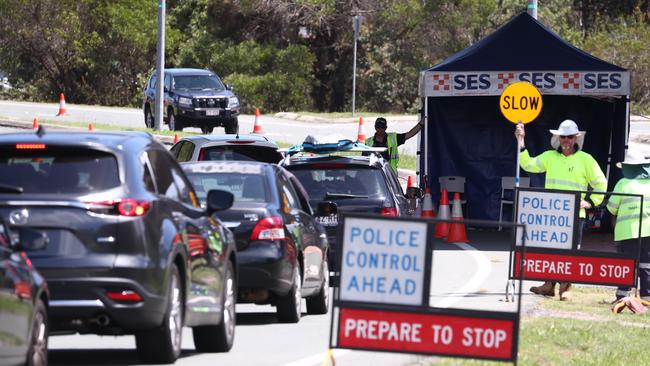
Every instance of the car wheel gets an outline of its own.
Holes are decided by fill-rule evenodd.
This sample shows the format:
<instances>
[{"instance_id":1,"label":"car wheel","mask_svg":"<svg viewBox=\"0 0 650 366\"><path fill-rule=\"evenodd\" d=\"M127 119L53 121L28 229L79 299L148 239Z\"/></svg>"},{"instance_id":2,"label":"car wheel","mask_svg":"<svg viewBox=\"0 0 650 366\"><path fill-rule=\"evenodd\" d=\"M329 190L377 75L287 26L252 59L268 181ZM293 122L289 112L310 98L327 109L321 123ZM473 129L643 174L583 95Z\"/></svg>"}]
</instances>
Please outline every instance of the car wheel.
<instances>
[{"instance_id":1,"label":"car wheel","mask_svg":"<svg viewBox=\"0 0 650 366\"><path fill-rule=\"evenodd\" d=\"M236 285L234 272L232 262L228 261L224 281L222 320L220 325L201 326L193 328L193 335L195 347L198 352L228 352L232 347L235 335L236 315L235 309L236 299Z\"/></svg>"},{"instance_id":2,"label":"car wheel","mask_svg":"<svg viewBox=\"0 0 650 366\"><path fill-rule=\"evenodd\" d=\"M154 117L154 116L151 112L149 107L147 106L145 109L144 118L145 122L145 126L148 128L153 129L155 124Z\"/></svg>"},{"instance_id":3,"label":"car wheel","mask_svg":"<svg viewBox=\"0 0 650 366\"><path fill-rule=\"evenodd\" d=\"M239 118L235 117L228 120L224 125L225 133L228 134L237 134L238 132L238 119Z\"/></svg>"},{"instance_id":4,"label":"car wheel","mask_svg":"<svg viewBox=\"0 0 650 366\"><path fill-rule=\"evenodd\" d=\"M296 323L300 320L301 314L301 302L302 298L301 289L301 280L302 282L299 265L295 270L294 282L292 288L286 295L279 298L277 305L277 314L280 322L287 323Z\"/></svg>"},{"instance_id":5,"label":"car wheel","mask_svg":"<svg viewBox=\"0 0 650 366\"><path fill-rule=\"evenodd\" d=\"M203 134L211 134L213 132L214 128L215 127L209 126L207 127L201 127L201 130Z\"/></svg>"},{"instance_id":6,"label":"car wheel","mask_svg":"<svg viewBox=\"0 0 650 366\"><path fill-rule=\"evenodd\" d=\"M317 315L325 314L328 312L329 298L329 270L327 261L324 260L322 274L323 272L323 280L320 291L317 295L310 297L306 298L307 312L308 314Z\"/></svg>"},{"instance_id":7,"label":"car wheel","mask_svg":"<svg viewBox=\"0 0 650 366\"><path fill-rule=\"evenodd\" d=\"M182 122L177 119L174 115L170 110L168 120L169 118L169 129L173 131L181 131L183 130L183 126Z\"/></svg>"},{"instance_id":8,"label":"car wheel","mask_svg":"<svg viewBox=\"0 0 650 366\"><path fill-rule=\"evenodd\" d=\"M38 299L35 306L34 316L32 320L31 337L28 347L27 359L25 364L31 366L36 366L47 365L48 361L48 318L46 308L42 301Z\"/></svg>"},{"instance_id":9,"label":"car wheel","mask_svg":"<svg viewBox=\"0 0 650 366\"><path fill-rule=\"evenodd\" d=\"M163 323L158 327L148 330L136 333L136 345L138 354L142 362L147 363L174 363L179 356L181 351L181 346L183 322L183 316L182 291L179 272L177 266L172 266L169 280L168 303L166 312L163 319Z\"/></svg>"}]
</instances>

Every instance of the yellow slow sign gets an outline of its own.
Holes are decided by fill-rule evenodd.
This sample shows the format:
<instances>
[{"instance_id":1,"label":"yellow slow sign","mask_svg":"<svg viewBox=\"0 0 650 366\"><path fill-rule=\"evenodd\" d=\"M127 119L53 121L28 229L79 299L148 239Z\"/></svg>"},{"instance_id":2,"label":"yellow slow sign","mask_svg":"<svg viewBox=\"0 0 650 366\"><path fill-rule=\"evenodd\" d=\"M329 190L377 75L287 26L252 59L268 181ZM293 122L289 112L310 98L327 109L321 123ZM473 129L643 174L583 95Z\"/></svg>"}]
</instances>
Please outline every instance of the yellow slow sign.
<instances>
[{"instance_id":1,"label":"yellow slow sign","mask_svg":"<svg viewBox=\"0 0 650 366\"><path fill-rule=\"evenodd\" d=\"M542 107L542 97L540 92L531 84L527 82L515 82L504 89L500 97L499 103L501 112L510 122L515 123L521 122L525 124L534 120L540 114Z\"/></svg>"}]
</instances>

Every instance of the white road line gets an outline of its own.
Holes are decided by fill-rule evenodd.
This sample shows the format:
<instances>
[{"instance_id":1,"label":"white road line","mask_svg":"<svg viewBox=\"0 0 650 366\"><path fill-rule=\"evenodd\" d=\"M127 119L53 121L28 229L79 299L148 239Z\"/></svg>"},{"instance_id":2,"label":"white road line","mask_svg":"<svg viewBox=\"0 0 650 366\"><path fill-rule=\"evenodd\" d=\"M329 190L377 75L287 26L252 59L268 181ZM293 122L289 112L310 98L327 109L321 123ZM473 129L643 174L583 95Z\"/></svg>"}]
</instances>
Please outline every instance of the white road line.
<instances>
[{"instance_id":1,"label":"white road line","mask_svg":"<svg viewBox=\"0 0 650 366\"><path fill-rule=\"evenodd\" d=\"M301 366L326 365L330 365L334 364L329 361L324 363L328 355L326 351L322 353L318 354L298 360L282 365L285 366ZM336 361L336 357L342 356L346 354L351 352L350 350L342 349L333 349L332 352L334 358Z\"/></svg>"},{"instance_id":2,"label":"white road line","mask_svg":"<svg viewBox=\"0 0 650 366\"><path fill-rule=\"evenodd\" d=\"M477 270L467 283L457 291L454 295L445 297L445 298L438 302L433 304L434 307L446 308L450 307L463 299L463 297L469 294L474 293L479 290L481 284L485 281L491 270L491 264L489 259L483 254L471 245L463 243L454 243L454 244L467 251L477 263Z\"/></svg>"}]
</instances>

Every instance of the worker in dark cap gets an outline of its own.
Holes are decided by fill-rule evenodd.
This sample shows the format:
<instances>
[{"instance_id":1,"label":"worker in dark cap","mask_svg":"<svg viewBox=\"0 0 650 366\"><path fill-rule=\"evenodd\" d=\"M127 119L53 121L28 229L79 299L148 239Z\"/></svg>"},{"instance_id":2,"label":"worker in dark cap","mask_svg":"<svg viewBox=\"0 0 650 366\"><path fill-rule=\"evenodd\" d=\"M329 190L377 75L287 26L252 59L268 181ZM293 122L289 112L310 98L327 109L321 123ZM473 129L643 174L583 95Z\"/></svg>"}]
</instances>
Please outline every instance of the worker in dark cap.
<instances>
[{"instance_id":1,"label":"worker in dark cap","mask_svg":"<svg viewBox=\"0 0 650 366\"><path fill-rule=\"evenodd\" d=\"M397 171L399 159L398 146L399 146L405 143L405 141L416 135L424 125L424 116L421 116L418 123L406 133L402 133L386 132L387 126L387 120L383 117L378 117L375 122L375 134L364 141L366 145L374 147L386 147L387 151L381 153L385 160L389 161L390 165L396 173Z\"/></svg>"}]
</instances>

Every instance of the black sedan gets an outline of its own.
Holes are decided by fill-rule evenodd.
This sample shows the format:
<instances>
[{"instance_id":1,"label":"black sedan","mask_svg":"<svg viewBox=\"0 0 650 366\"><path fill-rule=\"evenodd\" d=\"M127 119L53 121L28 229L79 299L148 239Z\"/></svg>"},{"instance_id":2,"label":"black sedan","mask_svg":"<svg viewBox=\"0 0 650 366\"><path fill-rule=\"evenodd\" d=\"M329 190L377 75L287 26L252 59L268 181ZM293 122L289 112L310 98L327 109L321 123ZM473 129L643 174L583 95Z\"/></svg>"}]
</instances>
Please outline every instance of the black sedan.
<instances>
[{"instance_id":1,"label":"black sedan","mask_svg":"<svg viewBox=\"0 0 650 366\"><path fill-rule=\"evenodd\" d=\"M199 200L205 200L205 192L212 189L218 189L230 192L236 197L232 208L215 214L234 232L238 251L239 285L238 302L276 305L279 321L297 323L301 316L301 298L306 297L308 314L326 314L328 309L329 268L327 259L329 247L323 227L313 219L313 213L304 189L293 175L277 165L255 162L184 162L182 166L194 186Z\"/></svg>"},{"instance_id":2,"label":"black sedan","mask_svg":"<svg viewBox=\"0 0 650 366\"><path fill-rule=\"evenodd\" d=\"M25 247L20 239L10 234L5 223L0 221L0 364L6 364L47 365L48 322L47 309L49 298L49 292L45 281L33 266L31 262L24 252ZM36 244L45 245L42 241L31 241Z\"/></svg>"}]
</instances>

